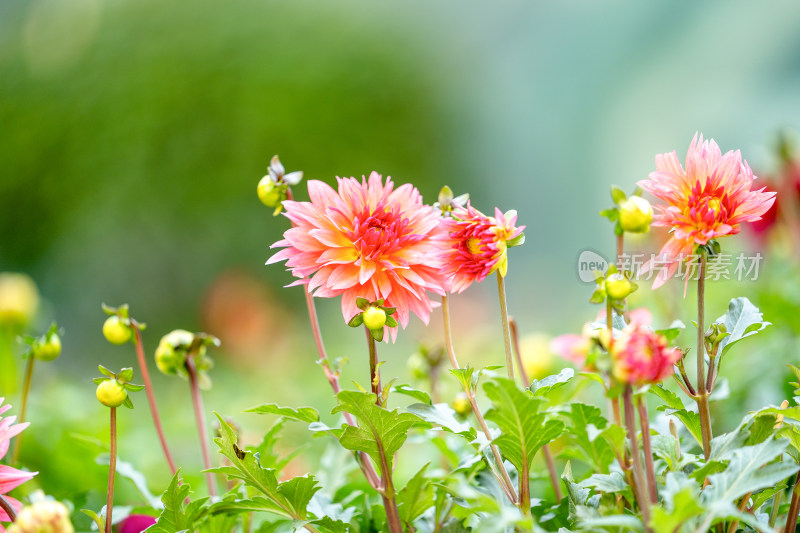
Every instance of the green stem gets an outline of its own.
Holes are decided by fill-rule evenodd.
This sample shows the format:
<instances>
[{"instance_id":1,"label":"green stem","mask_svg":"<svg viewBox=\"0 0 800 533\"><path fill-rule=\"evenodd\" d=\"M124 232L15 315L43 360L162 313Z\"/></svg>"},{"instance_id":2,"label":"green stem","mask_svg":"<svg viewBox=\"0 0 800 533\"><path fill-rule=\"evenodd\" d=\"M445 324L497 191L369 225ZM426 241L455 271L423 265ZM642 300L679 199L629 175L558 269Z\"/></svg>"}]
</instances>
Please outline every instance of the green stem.
<instances>
[{"instance_id":1,"label":"green stem","mask_svg":"<svg viewBox=\"0 0 800 533\"><path fill-rule=\"evenodd\" d=\"M395 491L392 478L392 473L384 450L380 442L378 442L382 476L383 491L381 495L387 516L387 525L390 533L403 533L402 523L400 519L395 495Z\"/></svg>"},{"instance_id":2,"label":"green stem","mask_svg":"<svg viewBox=\"0 0 800 533\"><path fill-rule=\"evenodd\" d=\"M113 499L115 478L117 451L116 413L116 407L110 407L110 456L107 499L105 525L105 533L112 533L112 517Z\"/></svg>"},{"instance_id":3,"label":"green stem","mask_svg":"<svg viewBox=\"0 0 800 533\"><path fill-rule=\"evenodd\" d=\"M212 466L211 462L208 435L208 429L200 390L198 381L197 372L194 360L194 354L188 354L186 361L186 367L188 371L194 411L201 449L202 457L205 470L210 470ZM209 495L213 498L217 495L216 481L212 472L205 472Z\"/></svg>"},{"instance_id":4,"label":"green stem","mask_svg":"<svg viewBox=\"0 0 800 533\"><path fill-rule=\"evenodd\" d=\"M8 514L9 520L13 523L16 519L16 512L8 501L4 498L2 494L0 494L0 508Z\"/></svg>"},{"instance_id":5,"label":"green stem","mask_svg":"<svg viewBox=\"0 0 800 533\"><path fill-rule=\"evenodd\" d=\"M135 337L134 342L138 361L143 379L151 413L160 443L173 476L177 470L169 449L167 443L157 406L143 348L141 331L139 325L136 321L131 320L131 325L134 331Z\"/></svg>"},{"instance_id":6,"label":"green stem","mask_svg":"<svg viewBox=\"0 0 800 533\"><path fill-rule=\"evenodd\" d=\"M650 504L646 493L644 475L638 445L636 434L636 425L632 395L632 389L630 385L626 385L623 395L623 399L625 414L625 420L632 458L635 483L635 496L639 507L641 511L646 533L650 531L649 523L650 521Z\"/></svg>"},{"instance_id":7,"label":"green stem","mask_svg":"<svg viewBox=\"0 0 800 533\"><path fill-rule=\"evenodd\" d=\"M517 499L515 491L498 449L496 445L490 443L490 449L495 460L499 474L493 470L492 471L505 494L512 504L517 505ZM442 308L446 351L454 369L460 368L455 354L452 335L449 303L449 299L446 295L442 297ZM481 428L489 442L493 441L493 437L478 406L474 392L471 387L465 385L464 390L470 403L472 410L478 421Z\"/></svg>"},{"instance_id":8,"label":"green stem","mask_svg":"<svg viewBox=\"0 0 800 533\"><path fill-rule=\"evenodd\" d=\"M512 355L511 339L505 286L504 277L498 270L497 274L499 302L500 304L500 312L503 330L504 342L505 347L506 365L509 379L514 380L514 371Z\"/></svg>"},{"instance_id":9,"label":"green stem","mask_svg":"<svg viewBox=\"0 0 800 533\"><path fill-rule=\"evenodd\" d=\"M697 392L696 399L701 425L702 442L704 455L707 460L710 454L710 442L712 438L709 403L709 394L707 389L705 376L704 341L705 336L704 321L705 278L707 257L705 253L701 250L698 282L697 301L698 316L697 321Z\"/></svg>"},{"instance_id":10,"label":"green stem","mask_svg":"<svg viewBox=\"0 0 800 533\"><path fill-rule=\"evenodd\" d=\"M520 376L523 382L523 387L530 387L531 381L524 366L520 346L517 324L513 317L509 317L509 321L512 338L515 357ZM561 501L563 494L561 490L560 481L555 466L554 459L548 444L544 444L542 450L549 476L557 501ZM522 489L519 493L522 494ZM522 496L520 496L521 500L522 503Z\"/></svg>"},{"instance_id":11,"label":"green stem","mask_svg":"<svg viewBox=\"0 0 800 533\"><path fill-rule=\"evenodd\" d=\"M28 398L32 381L33 371L35 359L32 354L30 354L27 361L20 408L18 420L20 424L25 422ZM11 458L11 464L17 464L22 440L22 432L15 439L14 446Z\"/></svg>"},{"instance_id":12,"label":"green stem","mask_svg":"<svg viewBox=\"0 0 800 533\"><path fill-rule=\"evenodd\" d=\"M637 405L642 435L645 466L648 490L650 501L654 504L658 504L658 495L653 462L653 457L651 445L649 420L646 403L642 397L637 397Z\"/></svg>"},{"instance_id":13,"label":"green stem","mask_svg":"<svg viewBox=\"0 0 800 533\"><path fill-rule=\"evenodd\" d=\"M376 404L379 406L383 406L382 395L382 388L380 380L380 373L378 367L377 349L375 340L372 336L370 330L365 325L365 329L369 352L370 378L371 390L376 396Z\"/></svg>"}]
</instances>

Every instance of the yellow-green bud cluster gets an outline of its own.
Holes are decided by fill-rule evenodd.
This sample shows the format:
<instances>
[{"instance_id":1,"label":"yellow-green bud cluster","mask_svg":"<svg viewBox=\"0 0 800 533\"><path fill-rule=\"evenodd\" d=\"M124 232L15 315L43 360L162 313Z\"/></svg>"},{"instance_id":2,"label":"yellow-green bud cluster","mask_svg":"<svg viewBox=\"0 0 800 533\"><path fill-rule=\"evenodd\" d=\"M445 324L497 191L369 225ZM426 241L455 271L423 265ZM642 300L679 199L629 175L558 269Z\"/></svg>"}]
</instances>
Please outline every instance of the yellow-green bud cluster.
<instances>
[{"instance_id":1,"label":"yellow-green bud cluster","mask_svg":"<svg viewBox=\"0 0 800 533\"><path fill-rule=\"evenodd\" d=\"M630 196L621 203L619 207L619 222L621 227L625 232L634 233L644 233L648 231L653 217L653 209L649 202L645 199L639 196Z\"/></svg>"},{"instance_id":2,"label":"yellow-green bud cluster","mask_svg":"<svg viewBox=\"0 0 800 533\"><path fill-rule=\"evenodd\" d=\"M39 304L39 295L36 285L29 276L19 273L0 273L0 325L8 325L15 329L21 329L34 318Z\"/></svg>"}]
</instances>

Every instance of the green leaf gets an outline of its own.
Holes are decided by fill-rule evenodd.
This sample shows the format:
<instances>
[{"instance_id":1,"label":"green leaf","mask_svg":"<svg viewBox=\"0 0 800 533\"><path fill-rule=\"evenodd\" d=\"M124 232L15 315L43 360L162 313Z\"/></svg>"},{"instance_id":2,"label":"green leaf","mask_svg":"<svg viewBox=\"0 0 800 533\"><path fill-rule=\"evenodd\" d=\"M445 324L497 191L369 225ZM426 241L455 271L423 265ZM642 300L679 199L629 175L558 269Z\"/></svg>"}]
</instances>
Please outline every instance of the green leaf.
<instances>
[{"instance_id":1,"label":"green leaf","mask_svg":"<svg viewBox=\"0 0 800 533\"><path fill-rule=\"evenodd\" d=\"M703 491L702 500L708 508L723 503L729 504L748 493L776 485L799 470L797 465L783 462L772 462L784 452L788 444L786 440L775 440L771 438L761 443L753 446L742 447L732 451L729 465L724 471L713 475L709 477L710 486Z\"/></svg>"},{"instance_id":2,"label":"green leaf","mask_svg":"<svg viewBox=\"0 0 800 533\"><path fill-rule=\"evenodd\" d=\"M230 478L239 479L266 498L268 506L275 512L296 520L304 519L306 515L305 507L312 496L319 488L312 477L298 477L279 484L277 480L276 470L262 467L258 460L251 451L245 451L239 448L237 436L232 428L219 414L215 413L220 423L220 437L214 439L219 448L220 453L230 461L230 465L212 469L210 471L222 473Z\"/></svg>"},{"instance_id":3,"label":"green leaf","mask_svg":"<svg viewBox=\"0 0 800 533\"><path fill-rule=\"evenodd\" d=\"M587 488L594 488L597 492L612 493L623 492L630 491L630 487L622 473L616 471L609 474L594 474L588 478L580 482L579 486Z\"/></svg>"},{"instance_id":4,"label":"green leaf","mask_svg":"<svg viewBox=\"0 0 800 533\"><path fill-rule=\"evenodd\" d=\"M530 390L534 393L534 396L541 396L548 397L550 393L566 385L574 376L574 370L570 368L564 368L557 374L548 376L540 380L533 380L530 386Z\"/></svg>"},{"instance_id":5,"label":"green leaf","mask_svg":"<svg viewBox=\"0 0 800 533\"><path fill-rule=\"evenodd\" d=\"M721 340L719 346L719 356L723 355L736 343L743 339L759 332L772 323L763 321L763 314L745 297L739 297L731 300L726 314L718 318L716 322L724 324L728 335Z\"/></svg>"},{"instance_id":6,"label":"green leaf","mask_svg":"<svg viewBox=\"0 0 800 533\"><path fill-rule=\"evenodd\" d=\"M415 389L406 384L401 384L393 387L393 392L399 393L410 397L422 403L426 404L431 405L432 402L430 396L427 392L421 390Z\"/></svg>"},{"instance_id":7,"label":"green leaf","mask_svg":"<svg viewBox=\"0 0 800 533\"><path fill-rule=\"evenodd\" d=\"M188 483L181 483L179 470L173 477L169 486L163 494L161 498L164 508L157 519L157 523L148 529L148 533L173 533L181 531L195 531L196 523L208 510L204 505L208 498L203 498L185 503L192 491Z\"/></svg>"},{"instance_id":8,"label":"green leaf","mask_svg":"<svg viewBox=\"0 0 800 533\"><path fill-rule=\"evenodd\" d=\"M82 513L90 517L94 522L98 528L98 531L105 531L105 505L99 514L94 511L89 509L81 509Z\"/></svg>"},{"instance_id":9,"label":"green leaf","mask_svg":"<svg viewBox=\"0 0 800 533\"><path fill-rule=\"evenodd\" d=\"M615 204L620 204L627 199L626 193L620 188L618 186L612 185L611 190L611 197Z\"/></svg>"},{"instance_id":10,"label":"green leaf","mask_svg":"<svg viewBox=\"0 0 800 533\"><path fill-rule=\"evenodd\" d=\"M677 395L659 385L650 387L649 391L656 396L663 400L665 404L658 407L657 409L665 412L666 415L673 415L681 421L692 436L698 443L702 445L702 434L699 414L686 410L683 403Z\"/></svg>"},{"instance_id":11,"label":"green leaf","mask_svg":"<svg viewBox=\"0 0 800 533\"><path fill-rule=\"evenodd\" d=\"M503 378L496 378L484 384L484 390L494 406L485 415L486 419L493 421L501 429L501 435L493 441L500 449L504 457L512 463L520 472L529 470L535 455L542 446L559 437L564 432L564 424L560 421L547 419L546 414L539 412L545 399L535 397L528 391L522 392L511 379Z\"/></svg>"},{"instance_id":12,"label":"green leaf","mask_svg":"<svg viewBox=\"0 0 800 533\"><path fill-rule=\"evenodd\" d=\"M364 452L371 457L381 475L385 469L387 474L391 475L394 455L401 447L406 440L409 429L416 423L420 422L420 418L408 412L401 413L396 410L390 411L376 405L376 394L354 391L342 391L337 394L338 405L332 410L333 414L345 411L351 414L356 418L357 426L346 426L339 440L340 444L348 450Z\"/></svg>"},{"instance_id":13,"label":"green leaf","mask_svg":"<svg viewBox=\"0 0 800 533\"><path fill-rule=\"evenodd\" d=\"M669 472L665 480L665 488L662 494L664 501L664 507L658 506L653 507L650 525L654 533L674 533L686 530L681 528L688 523L692 526L688 531L694 531L694 522L705 513L705 509L699 500L700 486L681 472Z\"/></svg>"},{"instance_id":14,"label":"green leaf","mask_svg":"<svg viewBox=\"0 0 800 533\"><path fill-rule=\"evenodd\" d=\"M619 210L616 208L609 208L611 209L606 209L599 212L600 216L604 217L613 222L617 221L619 217Z\"/></svg>"},{"instance_id":15,"label":"green leaf","mask_svg":"<svg viewBox=\"0 0 800 533\"><path fill-rule=\"evenodd\" d=\"M250 412L260 414L275 414L287 418L303 422L310 423L319 421L319 414L316 409L309 407L292 408L279 406L276 404L272 403L270 404L265 404L245 410L244 412Z\"/></svg>"},{"instance_id":16,"label":"green leaf","mask_svg":"<svg viewBox=\"0 0 800 533\"><path fill-rule=\"evenodd\" d=\"M401 519L406 526L410 526L415 519L433 505L434 501L434 488L430 480L425 478L424 475L429 463L421 468L408 482L404 488L400 490L397 496L398 511Z\"/></svg>"},{"instance_id":17,"label":"green leaf","mask_svg":"<svg viewBox=\"0 0 800 533\"><path fill-rule=\"evenodd\" d=\"M446 431L464 437L469 443L477 438L477 430L467 423L456 419L454 410L446 404L437 404L433 405L420 403L409 405L406 409L423 420Z\"/></svg>"},{"instance_id":18,"label":"green leaf","mask_svg":"<svg viewBox=\"0 0 800 533\"><path fill-rule=\"evenodd\" d=\"M675 320L668 328L656 330L655 332L665 337L669 343L674 341L681 333L686 327L684 323L679 320Z\"/></svg>"},{"instance_id":19,"label":"green leaf","mask_svg":"<svg viewBox=\"0 0 800 533\"><path fill-rule=\"evenodd\" d=\"M615 459L614 449L603 434L609 427L607 420L603 417L601 409L591 405L580 403L571 403L568 411L565 415L569 425L568 433L571 441L575 444L570 449L575 457L580 459L599 473L608 473L609 466Z\"/></svg>"},{"instance_id":20,"label":"green leaf","mask_svg":"<svg viewBox=\"0 0 800 533\"><path fill-rule=\"evenodd\" d=\"M451 369L450 372L461 383L462 387L466 390L474 390L475 384L475 368L468 365L466 367L457 369Z\"/></svg>"}]
</instances>

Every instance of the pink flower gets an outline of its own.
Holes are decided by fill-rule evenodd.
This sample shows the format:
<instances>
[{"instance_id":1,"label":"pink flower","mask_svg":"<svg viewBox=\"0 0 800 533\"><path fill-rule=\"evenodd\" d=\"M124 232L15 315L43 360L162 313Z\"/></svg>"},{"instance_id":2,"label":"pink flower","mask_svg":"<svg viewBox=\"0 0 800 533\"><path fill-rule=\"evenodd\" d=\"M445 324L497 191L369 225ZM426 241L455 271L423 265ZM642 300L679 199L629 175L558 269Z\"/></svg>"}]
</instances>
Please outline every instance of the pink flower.
<instances>
[{"instance_id":1,"label":"pink flower","mask_svg":"<svg viewBox=\"0 0 800 533\"><path fill-rule=\"evenodd\" d=\"M286 216L295 224L274 247L285 247L268 260L267 264L285 260L292 274L301 279L293 284L306 284L308 291L319 297L342 297L341 307L346 322L360 311L356 304L358 296L373 302L382 298L386 307L397 307L397 321L406 328L412 311L427 324L433 305L427 293L444 294L443 281L436 262L437 236L442 232L440 214L434 208L424 205L417 189L407 183L395 189L389 177L384 184L380 175L373 172L368 179L338 178L338 192L321 181L312 180L308 182L310 202L285 201ZM397 331L393 328L393 339Z\"/></svg>"},{"instance_id":2,"label":"pink flower","mask_svg":"<svg viewBox=\"0 0 800 533\"><path fill-rule=\"evenodd\" d=\"M580 367L583 367L592 346L592 339L584 335L572 334L564 334L553 339L550 343L550 350L566 360L575 364Z\"/></svg>"},{"instance_id":3,"label":"pink flower","mask_svg":"<svg viewBox=\"0 0 800 533\"><path fill-rule=\"evenodd\" d=\"M631 323L623 329L619 337L612 342L611 353L613 364L613 375L619 382L640 385L660 382L673 373L673 365L681 358L682 354L678 348L668 347L666 337L656 333L648 326L649 314L635 314L631 312Z\"/></svg>"},{"instance_id":4,"label":"pink flower","mask_svg":"<svg viewBox=\"0 0 800 533\"><path fill-rule=\"evenodd\" d=\"M743 160L739 151L730 151L723 155L714 140L704 141L702 136L696 134L689 148L686 158L686 170L682 167L675 152L656 155L656 171L650 173L648 180L639 181L638 185L665 203L655 206L654 226L664 226L672 229L671 236L660 252L657 262L665 265L652 285L655 290L675 274L680 262L692 255L696 245L706 245L709 240L739 233L741 223L757 221L773 205L775 193L761 189L751 190L755 177L747 162ZM642 271L654 268L651 261Z\"/></svg>"},{"instance_id":5,"label":"pink flower","mask_svg":"<svg viewBox=\"0 0 800 533\"><path fill-rule=\"evenodd\" d=\"M121 523L119 530L120 533L140 533L157 522L156 518L148 515L131 514Z\"/></svg>"},{"instance_id":6,"label":"pink flower","mask_svg":"<svg viewBox=\"0 0 800 533\"><path fill-rule=\"evenodd\" d=\"M4 495L36 475L36 472L25 472L6 465L0 464L0 495ZM8 451L10 439L22 432L30 423L14 424L16 417L11 417L0 417L0 459L2 459ZM3 496L17 512L22 508L22 504L14 498ZM0 508L0 522L9 522L11 518ZM4 398L0 397L0 415L10 409L10 405L2 406ZM0 524L0 532L6 532L5 528Z\"/></svg>"},{"instance_id":7,"label":"pink flower","mask_svg":"<svg viewBox=\"0 0 800 533\"><path fill-rule=\"evenodd\" d=\"M452 216L443 220L447 233L441 237L442 242L440 256L442 267L442 273L449 283L448 291L461 293L473 282L483 281L487 276L497 271L504 277L507 272L508 261L507 256L508 242L520 236L525 226L515 227L517 216L515 210L504 213L495 208L495 217L488 217L473 207L468 203L466 207L458 208L452 212Z\"/></svg>"}]
</instances>

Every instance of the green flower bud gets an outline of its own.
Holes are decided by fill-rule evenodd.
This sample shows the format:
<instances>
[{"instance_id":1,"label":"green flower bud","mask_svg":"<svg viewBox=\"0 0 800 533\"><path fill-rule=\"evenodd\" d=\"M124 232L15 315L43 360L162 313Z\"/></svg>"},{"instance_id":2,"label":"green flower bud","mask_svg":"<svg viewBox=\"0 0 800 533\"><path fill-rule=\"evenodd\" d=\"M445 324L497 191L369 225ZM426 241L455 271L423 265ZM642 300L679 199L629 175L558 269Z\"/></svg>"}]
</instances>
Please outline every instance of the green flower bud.
<instances>
[{"instance_id":1,"label":"green flower bud","mask_svg":"<svg viewBox=\"0 0 800 533\"><path fill-rule=\"evenodd\" d=\"M619 219L620 225L625 232L634 233L644 233L648 231L653 217L653 209L649 202L645 199L639 196L631 196L626 199L620 204L619 211Z\"/></svg>"},{"instance_id":2,"label":"green flower bud","mask_svg":"<svg viewBox=\"0 0 800 533\"><path fill-rule=\"evenodd\" d=\"M621 273L614 273L607 276L604 284L606 293L610 298L618 300L624 299L633 292L634 288L630 281Z\"/></svg>"},{"instance_id":3,"label":"green flower bud","mask_svg":"<svg viewBox=\"0 0 800 533\"><path fill-rule=\"evenodd\" d=\"M113 344L118 345L124 344L130 340L132 336L132 331L130 326L118 315L112 315L107 318L103 325L103 334L108 341Z\"/></svg>"},{"instance_id":4,"label":"green flower bud","mask_svg":"<svg viewBox=\"0 0 800 533\"><path fill-rule=\"evenodd\" d=\"M16 520L7 530L10 533L73 533L74 529L69 519L69 511L66 506L59 502L52 500L42 500L25 507L18 513Z\"/></svg>"},{"instance_id":5,"label":"green flower bud","mask_svg":"<svg viewBox=\"0 0 800 533\"><path fill-rule=\"evenodd\" d=\"M261 202L268 207L276 207L282 199L282 194L281 187L275 183L271 177L267 175L260 180L257 187L257 193Z\"/></svg>"},{"instance_id":6,"label":"green flower bud","mask_svg":"<svg viewBox=\"0 0 800 533\"><path fill-rule=\"evenodd\" d=\"M124 403L127 397L127 392L123 386L115 379L108 379L101 382L98 386L96 392L97 399L104 405L108 407L119 407Z\"/></svg>"},{"instance_id":7,"label":"green flower bud","mask_svg":"<svg viewBox=\"0 0 800 533\"><path fill-rule=\"evenodd\" d=\"M382 328L386 325L387 319L387 315L384 309L377 307L370 307L364 311L363 316L364 325L371 330L377 330Z\"/></svg>"},{"instance_id":8,"label":"green flower bud","mask_svg":"<svg viewBox=\"0 0 800 533\"><path fill-rule=\"evenodd\" d=\"M35 358L42 361L52 361L59 357L61 350L61 343L60 336L56 333L47 334L43 339L36 341L30 354Z\"/></svg>"},{"instance_id":9,"label":"green flower bud","mask_svg":"<svg viewBox=\"0 0 800 533\"><path fill-rule=\"evenodd\" d=\"M472 407L470 402L465 393L461 392L463 393L459 393L453 401L452 406L456 413L460 416L465 417L471 413Z\"/></svg>"},{"instance_id":10,"label":"green flower bud","mask_svg":"<svg viewBox=\"0 0 800 533\"><path fill-rule=\"evenodd\" d=\"M420 352L415 352L407 359L407 367L411 374L416 379L424 379L428 377L429 373L429 365L425 357Z\"/></svg>"}]
</instances>

